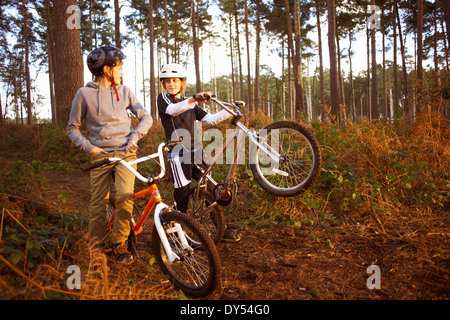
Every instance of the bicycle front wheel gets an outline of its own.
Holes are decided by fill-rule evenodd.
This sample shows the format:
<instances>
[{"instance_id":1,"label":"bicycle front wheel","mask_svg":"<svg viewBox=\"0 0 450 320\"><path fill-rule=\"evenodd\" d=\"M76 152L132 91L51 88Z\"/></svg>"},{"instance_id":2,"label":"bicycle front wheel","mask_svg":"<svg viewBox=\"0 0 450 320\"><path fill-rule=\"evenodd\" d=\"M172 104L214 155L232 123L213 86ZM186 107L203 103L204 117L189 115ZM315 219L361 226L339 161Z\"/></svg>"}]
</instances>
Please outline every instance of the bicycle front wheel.
<instances>
[{"instance_id":1,"label":"bicycle front wheel","mask_svg":"<svg viewBox=\"0 0 450 320\"><path fill-rule=\"evenodd\" d=\"M200 224L191 217L180 212L171 209L167 209L160 214L162 224L166 236L172 250L179 258L171 262L167 256L156 228L153 228L152 237L152 243L155 256L158 263L164 273L168 274L171 278L175 287L182 290L186 294L195 297L202 297L206 296L210 293L219 285L221 276L221 265L218 251L214 243L205 230Z\"/></svg>"},{"instance_id":2,"label":"bicycle front wheel","mask_svg":"<svg viewBox=\"0 0 450 320\"><path fill-rule=\"evenodd\" d=\"M321 166L321 151L318 142L311 132L305 127L297 123L288 121L281 121L270 124L260 132L260 143L270 150L276 151L279 155L279 161L277 162L272 159L262 150L258 147L250 156L250 166L254 177L258 184L266 191L277 196L287 197L297 195L308 189L313 183L318 176Z\"/></svg>"}]
</instances>

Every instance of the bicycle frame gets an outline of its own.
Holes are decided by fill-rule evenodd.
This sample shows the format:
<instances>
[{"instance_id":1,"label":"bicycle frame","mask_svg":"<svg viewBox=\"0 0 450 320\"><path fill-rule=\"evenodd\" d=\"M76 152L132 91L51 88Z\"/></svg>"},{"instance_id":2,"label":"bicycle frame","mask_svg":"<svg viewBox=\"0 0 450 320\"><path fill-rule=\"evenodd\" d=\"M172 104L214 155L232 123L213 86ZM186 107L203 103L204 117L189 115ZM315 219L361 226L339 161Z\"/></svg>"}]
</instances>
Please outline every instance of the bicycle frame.
<instances>
[{"instance_id":1,"label":"bicycle frame","mask_svg":"<svg viewBox=\"0 0 450 320\"><path fill-rule=\"evenodd\" d=\"M234 141L235 137L237 140L237 144L234 150L233 160L224 183L224 192L227 192L231 190L231 185L228 184L234 180L235 170L238 163L238 159L241 151L241 146L245 139L241 139L242 135L246 135L255 147L259 148L263 152L276 163L280 163L280 155L278 152L265 142L261 143L259 134L247 128L245 125L238 121L242 114L238 109L238 107L234 104L228 104L236 110L232 110L227 107L225 103L214 98L209 99L220 106L233 116L231 123L236 126L235 127L233 134L228 137L222 148L215 156L205 171L199 166L196 167L202 172L202 177L199 179L197 187L194 194L194 209L196 206L202 182L208 180L216 187L218 184L210 175L212 168L216 163L219 158L223 156L224 152L229 144ZM216 203L216 202L204 210L203 214L207 214L213 207ZM282 171L277 169L272 170L278 174L287 174Z\"/></svg>"},{"instance_id":2,"label":"bicycle frame","mask_svg":"<svg viewBox=\"0 0 450 320\"><path fill-rule=\"evenodd\" d=\"M125 161L120 158L110 158L110 162L117 162L123 165L137 177L141 181L149 184L148 188L145 189L134 194L133 200L146 197L147 195L151 195L151 196L137 222L131 225L136 236L143 231L144 224L153 208L155 208L154 213L154 221L156 229L163 245L165 251L170 262L172 262L181 258L172 251L166 235L161 224L160 213L169 206L163 203L157 186L155 182L163 177L165 173L165 167L163 155L163 149L166 143L161 143L158 148L158 153L142 157L138 159L128 162ZM158 157L161 168L161 172L158 176L146 178L143 176L132 167L135 164L146 161ZM175 224L173 228L170 229L170 232L176 232L178 235L184 248L188 250L192 250L179 224ZM115 213L114 211L108 224L108 227L111 231Z\"/></svg>"}]
</instances>

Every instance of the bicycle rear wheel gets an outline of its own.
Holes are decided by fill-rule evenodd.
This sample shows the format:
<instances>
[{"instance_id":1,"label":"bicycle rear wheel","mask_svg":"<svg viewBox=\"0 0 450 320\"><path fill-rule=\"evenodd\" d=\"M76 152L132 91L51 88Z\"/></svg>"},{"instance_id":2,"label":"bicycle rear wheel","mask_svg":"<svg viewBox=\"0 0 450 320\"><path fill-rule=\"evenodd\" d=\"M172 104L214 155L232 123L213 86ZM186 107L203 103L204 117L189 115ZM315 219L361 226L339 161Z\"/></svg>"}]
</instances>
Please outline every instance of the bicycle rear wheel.
<instances>
[{"instance_id":1,"label":"bicycle rear wheel","mask_svg":"<svg viewBox=\"0 0 450 320\"><path fill-rule=\"evenodd\" d=\"M186 294L195 297L203 297L209 294L219 285L221 277L221 265L218 251L214 243L204 228L190 216L171 209L167 209L160 214L162 225L172 250L180 258L171 263L166 254L158 233L155 226L152 232L152 243L155 256L158 263L164 273L168 274L171 278L175 287L182 290ZM180 225L184 235L190 248L185 247L179 234L178 224Z\"/></svg>"},{"instance_id":2,"label":"bicycle rear wheel","mask_svg":"<svg viewBox=\"0 0 450 320\"><path fill-rule=\"evenodd\" d=\"M277 163L270 158L259 148L250 155L250 165L254 178L261 187L268 192L277 196L281 196L286 197L298 195L308 189L318 176L321 166L321 151L318 142L311 132L305 127L297 123L288 121L281 121L270 124L260 132L260 142L266 146L270 146L278 152L281 160Z\"/></svg>"},{"instance_id":3,"label":"bicycle rear wheel","mask_svg":"<svg viewBox=\"0 0 450 320\"><path fill-rule=\"evenodd\" d=\"M194 204L194 200L195 194L191 195L189 203L188 212L196 220L205 228L212 239L217 244L222 240L225 228L225 219L223 210L221 206L217 204L217 205L213 207L209 213L203 213L209 206L215 202L213 195L206 191L200 189L198 199L196 204Z\"/></svg>"}]
</instances>

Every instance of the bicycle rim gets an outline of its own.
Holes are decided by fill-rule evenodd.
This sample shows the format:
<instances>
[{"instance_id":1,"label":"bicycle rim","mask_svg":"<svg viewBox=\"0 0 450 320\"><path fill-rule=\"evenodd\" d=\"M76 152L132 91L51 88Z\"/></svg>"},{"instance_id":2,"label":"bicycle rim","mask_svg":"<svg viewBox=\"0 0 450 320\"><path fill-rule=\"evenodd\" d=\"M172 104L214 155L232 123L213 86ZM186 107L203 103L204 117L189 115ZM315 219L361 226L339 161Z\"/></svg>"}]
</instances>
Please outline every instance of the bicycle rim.
<instances>
[{"instance_id":1,"label":"bicycle rim","mask_svg":"<svg viewBox=\"0 0 450 320\"><path fill-rule=\"evenodd\" d=\"M306 129L295 123L285 122L275 123L267 127L267 134L261 143L266 146L270 146L278 152L281 160L277 163L268 157L265 152L258 148L256 152L255 162L251 166L251 168L256 180L262 188L271 193L280 196L293 196L307 189L315 179L318 173L320 166L320 151L317 143L314 138Z\"/></svg>"},{"instance_id":2,"label":"bicycle rim","mask_svg":"<svg viewBox=\"0 0 450 320\"><path fill-rule=\"evenodd\" d=\"M190 217L180 212L168 210L161 214L162 223L171 248L179 258L173 262L169 261L155 227L153 230L153 247L156 258L162 270L172 278L175 287L182 290L185 294L196 297L202 297L207 295L220 283L220 275L221 269L219 256L213 241L207 234L205 230L194 220ZM185 248L178 233L174 232L176 224L180 224L190 248Z\"/></svg>"}]
</instances>

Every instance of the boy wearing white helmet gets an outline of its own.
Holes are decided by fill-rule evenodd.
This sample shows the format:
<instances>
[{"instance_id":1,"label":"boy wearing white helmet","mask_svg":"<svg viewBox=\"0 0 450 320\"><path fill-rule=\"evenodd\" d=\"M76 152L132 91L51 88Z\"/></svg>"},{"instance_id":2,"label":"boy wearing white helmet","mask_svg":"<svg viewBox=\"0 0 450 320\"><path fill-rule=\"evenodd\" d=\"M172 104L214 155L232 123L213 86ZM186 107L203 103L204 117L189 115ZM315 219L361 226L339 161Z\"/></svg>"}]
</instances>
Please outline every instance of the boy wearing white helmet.
<instances>
[{"instance_id":1,"label":"boy wearing white helmet","mask_svg":"<svg viewBox=\"0 0 450 320\"><path fill-rule=\"evenodd\" d=\"M180 148L177 148L177 152L172 152L169 156L169 162L172 175L172 180L174 184L174 197L176 204L177 210L186 213L188 209L190 184L194 168L192 164L194 157L194 152L200 149L201 153L201 145L195 145L195 124L197 120L207 124L212 125L231 117L227 111L223 110L215 114L210 114L200 107L196 102L207 102L212 96L212 92L201 92L191 97L187 98L183 96L184 91L187 83L187 77L185 68L176 63L171 63L162 67L159 76L163 86L167 93L162 93L158 95L157 102L158 110L165 133L166 139L175 140L182 137L183 141ZM235 236L233 239L238 240Z\"/></svg>"},{"instance_id":2,"label":"boy wearing white helmet","mask_svg":"<svg viewBox=\"0 0 450 320\"><path fill-rule=\"evenodd\" d=\"M147 133L153 122L151 117L128 87L119 84L123 75L122 62L126 57L119 48L111 46L105 46L94 50L87 56L87 63L90 71L95 77L95 81L88 82L85 87L80 88L74 98L67 128L67 133L76 146L91 156L91 162L99 161L105 158L116 157L131 159L136 158L137 142ZM89 237L92 242L99 243L106 237L106 209L108 201L111 182L115 174L116 212L112 235L117 264L129 264L135 260L127 249L126 241L130 232L131 213L133 208L133 202L131 196L134 192L135 176L120 164L113 167L98 168L90 171L90 178L91 200L89 208ZM137 127L133 129L128 111L134 114L139 121ZM85 138L81 130L83 120L89 130L89 139Z\"/></svg>"}]
</instances>

